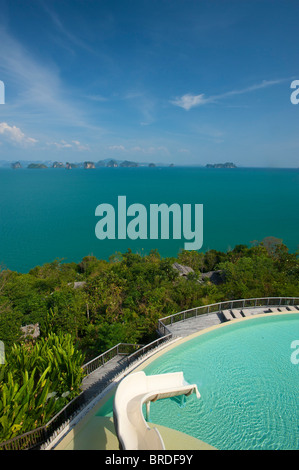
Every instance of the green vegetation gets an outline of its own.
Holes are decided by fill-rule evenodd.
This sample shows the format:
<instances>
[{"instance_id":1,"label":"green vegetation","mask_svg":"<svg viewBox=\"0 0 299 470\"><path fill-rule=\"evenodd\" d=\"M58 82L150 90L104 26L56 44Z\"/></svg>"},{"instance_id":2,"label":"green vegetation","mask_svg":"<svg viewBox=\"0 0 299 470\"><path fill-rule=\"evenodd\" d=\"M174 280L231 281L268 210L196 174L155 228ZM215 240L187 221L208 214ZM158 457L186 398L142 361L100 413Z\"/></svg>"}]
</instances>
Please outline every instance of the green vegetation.
<instances>
[{"instance_id":1,"label":"green vegetation","mask_svg":"<svg viewBox=\"0 0 299 470\"><path fill-rule=\"evenodd\" d=\"M58 335L51 333L47 338L41 338L35 345L31 342L13 345L7 354L5 364L0 367L0 442L24 433L47 423L53 415L59 411L68 401L78 395L83 375L82 365L84 356L74 347L71 335Z\"/></svg>"},{"instance_id":2,"label":"green vegetation","mask_svg":"<svg viewBox=\"0 0 299 470\"><path fill-rule=\"evenodd\" d=\"M299 296L299 265L298 254L289 253L288 248L279 240L270 237L260 242L255 242L253 246L239 245L227 253L211 250L207 252L181 251L176 258L161 258L157 250L152 250L146 257L130 252L113 254L109 261L99 260L93 256L87 256L79 263L64 263L58 260L35 268L25 274L4 270L0 274L0 339L5 343L6 363L0 367L0 442L39 426L44 423L68 401L78 394L83 375L82 364L120 342L135 343L146 343L156 338L157 319L185 309L232 299L271 296ZM21 326L39 323L40 336L35 339L22 336ZM201 273L219 270L222 282L215 284L208 278L202 279ZM190 267L194 270L185 277L173 268L173 262Z\"/></svg>"}]
</instances>

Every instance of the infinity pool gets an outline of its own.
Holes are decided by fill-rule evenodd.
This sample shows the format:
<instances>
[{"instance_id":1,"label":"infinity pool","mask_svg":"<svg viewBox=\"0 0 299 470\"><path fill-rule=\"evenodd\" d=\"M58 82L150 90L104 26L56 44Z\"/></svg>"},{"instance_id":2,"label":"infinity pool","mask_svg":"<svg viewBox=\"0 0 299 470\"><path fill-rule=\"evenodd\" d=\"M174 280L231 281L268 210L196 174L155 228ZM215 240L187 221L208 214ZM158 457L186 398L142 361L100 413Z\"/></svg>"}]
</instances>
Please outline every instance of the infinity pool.
<instances>
[{"instance_id":1,"label":"infinity pool","mask_svg":"<svg viewBox=\"0 0 299 470\"><path fill-rule=\"evenodd\" d=\"M188 398L185 406L177 399L166 399L151 403L150 420L154 423L163 425L191 435L219 449L263 449L267 450L282 449L299 449L299 364L294 364L291 360L292 351L291 344L294 340L299 340L299 314L285 314L277 316L258 317L247 321L228 323L219 328L196 337L170 350L155 360L144 369L147 375L183 371L186 380L190 383L196 383L202 396L198 401L193 394Z\"/></svg>"}]
</instances>

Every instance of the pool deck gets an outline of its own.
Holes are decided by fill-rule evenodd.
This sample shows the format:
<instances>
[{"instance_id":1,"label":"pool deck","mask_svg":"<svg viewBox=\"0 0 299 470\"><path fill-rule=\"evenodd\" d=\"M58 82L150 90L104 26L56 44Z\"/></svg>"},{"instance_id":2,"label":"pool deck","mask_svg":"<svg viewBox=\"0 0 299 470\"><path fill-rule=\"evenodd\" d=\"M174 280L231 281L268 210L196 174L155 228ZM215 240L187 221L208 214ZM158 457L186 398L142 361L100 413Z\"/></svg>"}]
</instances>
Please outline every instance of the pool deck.
<instances>
[{"instance_id":1,"label":"pool deck","mask_svg":"<svg viewBox=\"0 0 299 470\"><path fill-rule=\"evenodd\" d=\"M227 321L238 319L243 319L247 317L264 314L283 313L299 312L299 310L292 306L288 307L283 306L279 307L263 307L259 307L240 309L227 310L232 320L226 320L225 316L222 312L205 315L201 315L188 319L180 321L171 325L167 325L167 329L174 335L178 337L185 337L192 334L223 323Z\"/></svg>"},{"instance_id":2,"label":"pool deck","mask_svg":"<svg viewBox=\"0 0 299 470\"><path fill-rule=\"evenodd\" d=\"M100 450L105 451L110 450L119 450L119 444L116 435L113 422L113 418L96 416L94 416L88 420L88 424L83 425L80 429L71 431L61 444L58 444L55 450ZM215 448L197 439L183 433L158 425L152 423L148 423L150 427L156 427L159 431L162 437L167 450L216 450Z\"/></svg>"},{"instance_id":3,"label":"pool deck","mask_svg":"<svg viewBox=\"0 0 299 470\"><path fill-rule=\"evenodd\" d=\"M93 403L92 402L82 417L77 418L75 423L70 425L67 433L63 432L63 436L55 442L49 448L56 450L119 450L118 441L115 432L112 418L96 416L96 410L106 402L114 391L118 383L122 378L121 374L112 386L108 387L107 392ZM285 313L299 314L299 307L284 307L278 308L259 307L247 309L239 316L227 321L222 313L203 315L173 324L167 327L176 337L172 342L164 344L159 350L154 352L132 368L128 373L144 369L150 362L174 347L197 336L217 328L225 327L232 322L249 321L257 315L264 316L281 315ZM157 427L161 434L167 450L216 450L214 447L190 436L162 426L149 423L148 425ZM103 381L108 380L121 364L122 357L117 357L104 366L98 369L85 382L86 393L94 394L100 383L103 387Z\"/></svg>"}]
</instances>

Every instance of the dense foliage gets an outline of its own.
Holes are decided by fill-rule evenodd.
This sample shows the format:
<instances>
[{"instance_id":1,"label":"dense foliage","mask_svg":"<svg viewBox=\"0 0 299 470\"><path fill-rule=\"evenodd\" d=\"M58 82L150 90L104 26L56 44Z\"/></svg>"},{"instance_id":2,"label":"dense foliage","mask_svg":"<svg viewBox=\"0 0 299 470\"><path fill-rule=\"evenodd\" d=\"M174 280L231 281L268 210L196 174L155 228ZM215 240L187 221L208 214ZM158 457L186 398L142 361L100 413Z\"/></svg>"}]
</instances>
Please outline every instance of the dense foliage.
<instances>
[{"instance_id":1,"label":"dense foliage","mask_svg":"<svg viewBox=\"0 0 299 470\"><path fill-rule=\"evenodd\" d=\"M298 253L289 253L288 248L279 240L270 237L251 246L239 245L226 253L213 250L203 253L192 251L181 251L176 258L161 258L156 249L144 256L129 251L123 254L118 253L112 256L109 261L99 260L93 256L87 256L79 263L64 263L58 260L35 268L25 274L4 270L0 274L0 339L5 343L6 363L0 367L0 441L41 425L68 400L78 393L82 376L82 363L120 342L135 343L146 343L155 338L157 319L185 309L232 299L272 296L299 296L299 266ZM40 337L34 340L25 339L22 335L21 326L39 323ZM177 270L172 267L175 262L194 269L187 277L180 276ZM215 283L208 277L202 277L202 273L218 270L220 282Z\"/></svg>"},{"instance_id":2,"label":"dense foliage","mask_svg":"<svg viewBox=\"0 0 299 470\"><path fill-rule=\"evenodd\" d=\"M119 342L142 343L149 341L154 336L158 319L181 310L229 299L271 296L297 296L299 292L299 265L298 254L289 253L287 247L278 240L270 237L250 247L239 245L227 253L211 250L205 253L194 251L181 251L176 258L162 258L155 249L145 256L129 252L122 254L118 253L112 256L109 261L98 260L93 256L87 256L79 264L57 261L37 267L25 274L4 270L0 273L0 339L5 343L6 349L21 341L21 325L39 323L42 338L52 333L69 333L82 351L89 357L104 351ZM201 273L219 269L222 282L216 285L208 279L201 280ZM186 278L180 276L172 266L174 262L190 267L195 271Z\"/></svg>"},{"instance_id":3,"label":"dense foliage","mask_svg":"<svg viewBox=\"0 0 299 470\"><path fill-rule=\"evenodd\" d=\"M0 367L0 442L24 433L44 424L71 399L78 395L83 376L83 355L74 347L71 335L57 335L52 333L46 338L42 338L36 343L28 342L21 344L15 344L7 353L5 364Z\"/></svg>"}]
</instances>

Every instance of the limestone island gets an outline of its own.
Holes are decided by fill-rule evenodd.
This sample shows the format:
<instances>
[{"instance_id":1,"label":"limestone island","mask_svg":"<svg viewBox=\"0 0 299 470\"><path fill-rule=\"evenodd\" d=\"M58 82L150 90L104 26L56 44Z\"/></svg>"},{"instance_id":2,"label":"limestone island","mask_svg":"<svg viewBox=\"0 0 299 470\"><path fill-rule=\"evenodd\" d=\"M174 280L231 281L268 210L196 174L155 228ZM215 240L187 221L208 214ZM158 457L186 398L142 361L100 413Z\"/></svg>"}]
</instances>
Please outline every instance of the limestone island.
<instances>
[{"instance_id":1,"label":"limestone island","mask_svg":"<svg viewBox=\"0 0 299 470\"><path fill-rule=\"evenodd\" d=\"M14 169L14 170L22 168L22 166L20 162L16 162L11 164L12 169Z\"/></svg>"},{"instance_id":2,"label":"limestone island","mask_svg":"<svg viewBox=\"0 0 299 470\"><path fill-rule=\"evenodd\" d=\"M27 166L28 169L44 169L48 168L45 164L39 163L32 163Z\"/></svg>"},{"instance_id":3,"label":"limestone island","mask_svg":"<svg viewBox=\"0 0 299 470\"><path fill-rule=\"evenodd\" d=\"M139 165L138 163L129 161L125 161L121 163L120 162L120 167L138 167Z\"/></svg>"},{"instance_id":4,"label":"limestone island","mask_svg":"<svg viewBox=\"0 0 299 470\"><path fill-rule=\"evenodd\" d=\"M52 166L52 168L65 168L65 167L64 163L60 162L54 162Z\"/></svg>"},{"instance_id":5,"label":"limestone island","mask_svg":"<svg viewBox=\"0 0 299 470\"><path fill-rule=\"evenodd\" d=\"M71 170L69 169L77 168L77 165L73 163L66 162L66 169Z\"/></svg>"},{"instance_id":6,"label":"limestone island","mask_svg":"<svg viewBox=\"0 0 299 470\"><path fill-rule=\"evenodd\" d=\"M95 164L93 162L87 161L85 162L84 163L84 169L95 169Z\"/></svg>"},{"instance_id":7,"label":"limestone island","mask_svg":"<svg viewBox=\"0 0 299 470\"><path fill-rule=\"evenodd\" d=\"M118 163L114 160L110 160L107 164L106 166L109 167L114 167L112 168L118 167Z\"/></svg>"}]
</instances>

